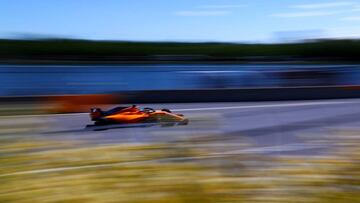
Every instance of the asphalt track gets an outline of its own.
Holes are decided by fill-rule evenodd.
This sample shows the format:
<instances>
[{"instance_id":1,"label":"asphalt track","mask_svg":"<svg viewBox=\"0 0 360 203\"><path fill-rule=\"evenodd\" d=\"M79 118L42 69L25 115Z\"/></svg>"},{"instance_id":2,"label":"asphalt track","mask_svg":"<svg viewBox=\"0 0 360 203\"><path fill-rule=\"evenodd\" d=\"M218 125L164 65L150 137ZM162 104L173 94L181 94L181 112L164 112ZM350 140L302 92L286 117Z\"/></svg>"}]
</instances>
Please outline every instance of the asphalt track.
<instances>
[{"instance_id":1,"label":"asphalt track","mask_svg":"<svg viewBox=\"0 0 360 203\"><path fill-rule=\"evenodd\" d=\"M123 128L111 128L104 131L94 131L85 129L86 124L91 124L87 114L73 114L44 116L49 126L42 132L42 136L50 137L54 139L80 140L96 144L121 143L175 142L187 139L216 139L215 145L219 147L219 153L224 154L254 153L275 154L299 154L304 155L321 153L327 150L331 150L331 143L318 142L328 135L341 136L342 131L349 130L358 130L360 126L360 99L354 99L343 100L295 101L285 102L215 103L167 104L153 104L139 105L140 107L167 108L185 115L191 120L188 126L163 127L157 126L146 127L130 126ZM245 148L238 147L245 142L251 143L251 147Z\"/></svg>"}]
</instances>

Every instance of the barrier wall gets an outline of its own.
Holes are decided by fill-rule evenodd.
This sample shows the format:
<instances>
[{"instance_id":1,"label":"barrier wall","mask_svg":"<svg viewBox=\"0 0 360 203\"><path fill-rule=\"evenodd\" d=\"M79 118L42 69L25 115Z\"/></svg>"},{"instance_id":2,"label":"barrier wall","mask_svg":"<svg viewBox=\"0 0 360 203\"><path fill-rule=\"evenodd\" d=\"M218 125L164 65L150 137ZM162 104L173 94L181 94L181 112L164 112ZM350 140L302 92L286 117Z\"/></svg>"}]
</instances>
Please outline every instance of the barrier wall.
<instances>
[{"instance_id":1,"label":"barrier wall","mask_svg":"<svg viewBox=\"0 0 360 203\"><path fill-rule=\"evenodd\" d=\"M0 102L7 103L20 102L34 102L64 100L72 102L83 102L90 103L93 101L99 102L120 103L180 103L203 102L230 102L253 101L267 101L290 100L302 100L325 99L358 98L360 98L360 86L320 86L318 87L298 87L254 88L224 89L208 89L186 90L163 90L141 91L126 91L109 94L85 95L70 95L36 96L1 97L0 98Z\"/></svg>"},{"instance_id":2,"label":"barrier wall","mask_svg":"<svg viewBox=\"0 0 360 203\"><path fill-rule=\"evenodd\" d=\"M180 103L203 102L231 102L254 101L270 101L293 100L306 100L329 99L354 98L360 98L360 86L328 86L326 87L292 87L270 88L256 88L234 89L214 89L192 90L171 90L149 91L127 92L120 93L127 103Z\"/></svg>"},{"instance_id":3,"label":"barrier wall","mask_svg":"<svg viewBox=\"0 0 360 203\"><path fill-rule=\"evenodd\" d=\"M187 90L167 90L145 91L127 91L108 94L84 95L69 95L47 96L33 96L11 97L0 97L0 104L25 104L29 103L40 104L47 112L56 113L86 112L94 106L99 107L110 105L123 104L160 103L184 103L207 102L245 102L268 101L299 100L341 99L348 98L360 98L360 86L324 86L320 87L289 87L267 88L254 88L232 89L209 89Z\"/></svg>"}]
</instances>

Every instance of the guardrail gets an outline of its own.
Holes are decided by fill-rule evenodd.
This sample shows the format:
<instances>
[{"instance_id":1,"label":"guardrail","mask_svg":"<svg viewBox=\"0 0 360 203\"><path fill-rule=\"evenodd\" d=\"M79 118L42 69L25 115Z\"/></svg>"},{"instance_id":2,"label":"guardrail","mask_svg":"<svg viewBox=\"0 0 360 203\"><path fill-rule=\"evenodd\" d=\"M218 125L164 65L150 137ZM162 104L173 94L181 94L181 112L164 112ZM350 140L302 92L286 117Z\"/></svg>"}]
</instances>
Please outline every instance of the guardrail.
<instances>
[{"instance_id":1,"label":"guardrail","mask_svg":"<svg viewBox=\"0 0 360 203\"><path fill-rule=\"evenodd\" d=\"M64 95L42 96L1 97L0 98L0 104L12 104L33 103L40 104L45 111L56 113L83 112L87 112L90 108L95 106L100 107L103 105L116 104L130 104L153 103L185 103L208 102L239 102L262 101L304 100L336 99L353 98L360 98L360 86L317 86L315 87L283 87L228 89L208 89L186 90L166 90L144 91L130 91L118 92L110 94L80 95Z\"/></svg>"},{"instance_id":2,"label":"guardrail","mask_svg":"<svg viewBox=\"0 0 360 203\"><path fill-rule=\"evenodd\" d=\"M220 89L206 89L184 90L157 90L135 91L125 91L108 94L82 95L55 95L33 96L0 97L0 102L4 103L23 102L33 102L56 101L69 101L75 103L100 103L104 102L109 103L181 103L204 102L231 102L254 101L267 101L290 100L304 100L327 99L356 98L360 98L360 86L348 85L350 86L323 86L301 87L274 87L252 88Z\"/></svg>"},{"instance_id":3,"label":"guardrail","mask_svg":"<svg viewBox=\"0 0 360 203\"><path fill-rule=\"evenodd\" d=\"M320 86L318 87L289 87L253 88L231 89L211 89L189 90L169 90L147 91L127 92L119 93L126 97L123 97L128 103L173 103L210 102L232 102L255 101L269 101L292 100L306 100L329 99L354 98L360 98L360 86Z\"/></svg>"}]
</instances>

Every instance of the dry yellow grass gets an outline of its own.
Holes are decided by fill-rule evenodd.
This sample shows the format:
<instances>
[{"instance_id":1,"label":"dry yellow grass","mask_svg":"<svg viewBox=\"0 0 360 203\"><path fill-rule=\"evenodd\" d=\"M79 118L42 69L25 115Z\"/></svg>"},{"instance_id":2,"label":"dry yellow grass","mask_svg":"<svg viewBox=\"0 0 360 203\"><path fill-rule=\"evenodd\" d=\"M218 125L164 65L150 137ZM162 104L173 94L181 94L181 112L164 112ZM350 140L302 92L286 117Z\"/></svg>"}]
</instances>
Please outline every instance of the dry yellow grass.
<instances>
[{"instance_id":1,"label":"dry yellow grass","mask_svg":"<svg viewBox=\"0 0 360 203\"><path fill-rule=\"evenodd\" d=\"M119 202L133 203L142 202L150 203L167 202L197 202L332 202L360 202L360 140L356 133L351 135L343 133L323 141L331 142L335 137L338 144L328 156L311 157L291 156L271 158L248 154L225 156L212 156L211 148L199 147L204 146L200 139L195 142L187 141L169 144L124 145L86 146L82 144L73 144L44 140L18 139L7 139L1 141L0 154L0 202L46 203L51 202Z\"/></svg>"}]
</instances>

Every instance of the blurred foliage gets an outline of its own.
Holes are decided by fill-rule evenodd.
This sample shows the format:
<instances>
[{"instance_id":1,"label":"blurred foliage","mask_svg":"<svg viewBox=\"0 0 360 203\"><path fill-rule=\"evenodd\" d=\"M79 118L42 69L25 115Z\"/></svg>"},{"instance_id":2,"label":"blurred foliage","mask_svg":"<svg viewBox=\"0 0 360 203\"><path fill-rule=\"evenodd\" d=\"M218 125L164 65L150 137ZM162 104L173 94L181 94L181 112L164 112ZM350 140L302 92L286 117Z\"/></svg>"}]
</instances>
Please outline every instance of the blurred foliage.
<instances>
[{"instance_id":1,"label":"blurred foliage","mask_svg":"<svg viewBox=\"0 0 360 203\"><path fill-rule=\"evenodd\" d=\"M264 156L253 154L223 154L213 147L218 140L210 137L185 140L169 143L147 144L118 144L91 146L80 143L70 143L62 141L50 141L43 138L17 137L0 137L0 202L116 202L251 202L360 202L360 140L359 132L349 132L336 132L336 134L310 141L314 143L334 144L327 156ZM239 149L248 146L239 144Z\"/></svg>"},{"instance_id":2,"label":"blurred foliage","mask_svg":"<svg viewBox=\"0 0 360 203\"><path fill-rule=\"evenodd\" d=\"M224 43L186 43L164 42L136 42L114 41L98 41L57 39L39 40L6 40L4 39L0 41L0 59L11 60L31 59L32 60L64 60L87 61L148 61L157 60L156 56L172 55L195 56L199 56L198 60L216 60L229 60L264 59L263 57L277 58L286 57L291 57L305 59L313 59L326 58L326 60L343 60L358 61L360 54L360 40L323 40L293 43L269 44L246 44Z\"/></svg>"}]
</instances>

